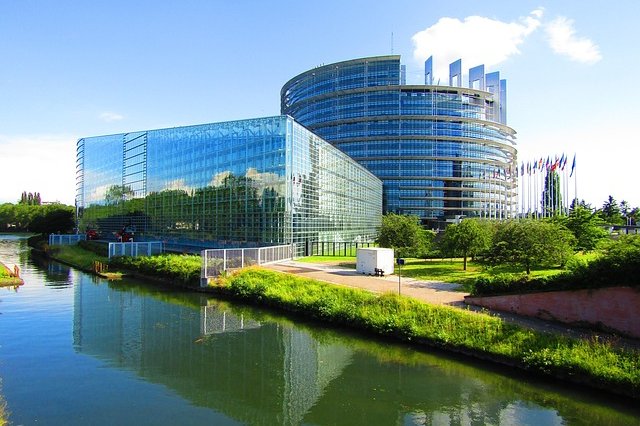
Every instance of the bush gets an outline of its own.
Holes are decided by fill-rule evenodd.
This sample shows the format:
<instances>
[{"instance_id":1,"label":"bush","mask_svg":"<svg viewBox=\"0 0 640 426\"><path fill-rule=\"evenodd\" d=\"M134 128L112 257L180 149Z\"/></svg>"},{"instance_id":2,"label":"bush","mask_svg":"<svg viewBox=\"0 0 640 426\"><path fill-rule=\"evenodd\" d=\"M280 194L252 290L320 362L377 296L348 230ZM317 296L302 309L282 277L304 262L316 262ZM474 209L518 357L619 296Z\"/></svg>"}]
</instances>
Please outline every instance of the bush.
<instances>
[{"instance_id":1,"label":"bush","mask_svg":"<svg viewBox=\"0 0 640 426\"><path fill-rule=\"evenodd\" d=\"M123 256L115 257L110 260L110 265L132 271L136 271L148 276L175 281L178 285L185 285L191 287L195 287L199 286L199 282L201 270L201 257L196 255L161 254L163 255L151 256L133 257Z\"/></svg>"},{"instance_id":2,"label":"bush","mask_svg":"<svg viewBox=\"0 0 640 426\"><path fill-rule=\"evenodd\" d=\"M615 286L625 286L640 287L640 236L623 236L619 240L611 242L603 251L601 256L589 262L574 260L568 262L567 267L568 271L556 275L531 279L521 275L503 274L492 277L483 277L477 278L472 287L472 295L479 296L525 293L543 291L553 291L600 288Z\"/></svg>"}]
</instances>

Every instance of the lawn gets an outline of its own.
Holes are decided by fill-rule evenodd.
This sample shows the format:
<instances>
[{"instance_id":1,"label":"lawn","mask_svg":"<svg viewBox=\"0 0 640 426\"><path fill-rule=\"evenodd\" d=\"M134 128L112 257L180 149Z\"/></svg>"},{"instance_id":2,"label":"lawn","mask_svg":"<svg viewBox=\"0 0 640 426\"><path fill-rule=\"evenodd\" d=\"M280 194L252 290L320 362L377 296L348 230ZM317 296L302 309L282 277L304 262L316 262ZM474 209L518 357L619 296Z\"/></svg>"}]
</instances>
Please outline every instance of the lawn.
<instances>
[{"instance_id":1,"label":"lawn","mask_svg":"<svg viewBox=\"0 0 640 426\"><path fill-rule=\"evenodd\" d=\"M463 259L422 259L410 258L405 260L405 264L402 268L402 276L423 280L439 281L462 284L464 291L468 291L475 278L482 276L491 276L503 273L524 273L524 268L507 265L488 267L477 262L468 261L466 271L463 270ZM296 260L302 262L328 264L351 268L356 268L356 256L310 256ZM565 270L560 268L532 268L531 277L554 275Z\"/></svg>"}]
</instances>

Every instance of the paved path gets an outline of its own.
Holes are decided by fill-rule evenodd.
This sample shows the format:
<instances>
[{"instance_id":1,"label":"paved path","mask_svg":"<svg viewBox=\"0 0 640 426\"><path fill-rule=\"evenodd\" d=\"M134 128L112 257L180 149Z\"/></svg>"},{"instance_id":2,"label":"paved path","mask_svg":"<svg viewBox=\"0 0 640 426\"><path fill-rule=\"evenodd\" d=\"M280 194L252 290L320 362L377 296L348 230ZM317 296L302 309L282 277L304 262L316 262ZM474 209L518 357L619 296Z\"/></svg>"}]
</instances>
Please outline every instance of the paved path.
<instances>
[{"instance_id":1,"label":"paved path","mask_svg":"<svg viewBox=\"0 0 640 426\"><path fill-rule=\"evenodd\" d=\"M268 268L335 284L363 289L378 293L393 292L398 293L398 275L378 277L361 274L355 270L334 265L290 261L286 263L266 265ZM458 290L461 286L457 284L446 283L438 281L425 281L402 277L400 281L400 291L402 295L410 296L420 300L436 304L464 306L464 296L469 294Z\"/></svg>"},{"instance_id":2,"label":"paved path","mask_svg":"<svg viewBox=\"0 0 640 426\"><path fill-rule=\"evenodd\" d=\"M401 277L401 294L415 298L429 303L452 306L477 311L488 312L492 315L500 317L505 321L527 328L547 333L560 334L574 338L607 340L618 346L640 349L640 340L623 338L598 331L576 328L560 323L533 318L506 312L493 311L464 304L464 298L468 293L458 290L462 285L435 281L427 281ZM267 268L344 286L364 289L375 293L398 292L398 275L380 277L358 274L355 269L330 264L289 261L279 264L263 265Z\"/></svg>"}]
</instances>

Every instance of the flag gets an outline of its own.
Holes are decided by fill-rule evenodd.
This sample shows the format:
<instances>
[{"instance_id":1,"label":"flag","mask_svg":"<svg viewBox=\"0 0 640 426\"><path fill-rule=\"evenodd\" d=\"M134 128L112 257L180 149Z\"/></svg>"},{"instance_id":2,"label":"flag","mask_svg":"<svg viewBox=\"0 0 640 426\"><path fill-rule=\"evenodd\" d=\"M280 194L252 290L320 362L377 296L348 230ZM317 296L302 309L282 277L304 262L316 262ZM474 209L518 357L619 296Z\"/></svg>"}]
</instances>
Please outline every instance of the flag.
<instances>
[{"instance_id":1,"label":"flag","mask_svg":"<svg viewBox=\"0 0 640 426\"><path fill-rule=\"evenodd\" d=\"M531 175L531 162L528 162L527 165L527 174L530 175Z\"/></svg>"},{"instance_id":2,"label":"flag","mask_svg":"<svg viewBox=\"0 0 640 426\"><path fill-rule=\"evenodd\" d=\"M568 177L571 177L573 175L576 164L576 154L574 154L574 156L571 169L570 176Z\"/></svg>"},{"instance_id":3,"label":"flag","mask_svg":"<svg viewBox=\"0 0 640 426\"><path fill-rule=\"evenodd\" d=\"M533 174L535 175L538 164L538 161L534 161L533 164Z\"/></svg>"},{"instance_id":4,"label":"flag","mask_svg":"<svg viewBox=\"0 0 640 426\"><path fill-rule=\"evenodd\" d=\"M521 162L521 165L520 176L523 176L525 171L525 167L524 162Z\"/></svg>"}]
</instances>

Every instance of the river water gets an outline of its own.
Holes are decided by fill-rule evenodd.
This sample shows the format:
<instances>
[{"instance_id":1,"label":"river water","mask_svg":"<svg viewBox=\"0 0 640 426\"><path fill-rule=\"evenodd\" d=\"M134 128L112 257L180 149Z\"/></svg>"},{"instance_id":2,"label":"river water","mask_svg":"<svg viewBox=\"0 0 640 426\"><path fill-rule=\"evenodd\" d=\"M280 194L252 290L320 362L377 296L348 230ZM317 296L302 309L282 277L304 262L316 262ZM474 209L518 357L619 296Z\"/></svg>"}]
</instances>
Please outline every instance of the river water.
<instances>
[{"instance_id":1,"label":"river water","mask_svg":"<svg viewBox=\"0 0 640 426\"><path fill-rule=\"evenodd\" d=\"M417 349L325 327L268 311L226 302L198 294L166 290L133 281L108 282L61 265L32 259L23 238L0 234L0 259L7 265L19 264L25 284L17 289L0 287L0 413L13 425L197 425L201 424L302 425L640 425L640 411L627 402L550 381L540 381L519 373L457 357Z\"/></svg>"}]
</instances>

